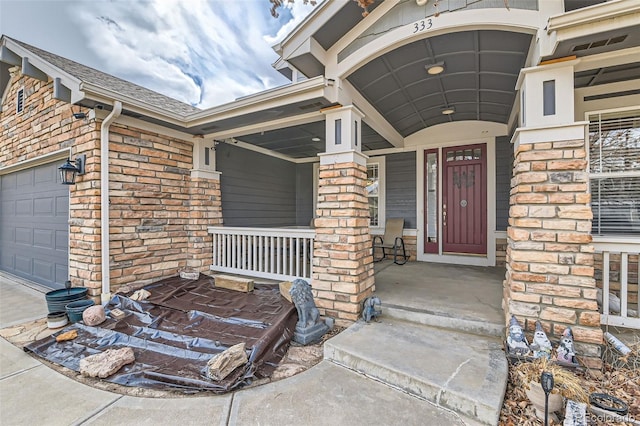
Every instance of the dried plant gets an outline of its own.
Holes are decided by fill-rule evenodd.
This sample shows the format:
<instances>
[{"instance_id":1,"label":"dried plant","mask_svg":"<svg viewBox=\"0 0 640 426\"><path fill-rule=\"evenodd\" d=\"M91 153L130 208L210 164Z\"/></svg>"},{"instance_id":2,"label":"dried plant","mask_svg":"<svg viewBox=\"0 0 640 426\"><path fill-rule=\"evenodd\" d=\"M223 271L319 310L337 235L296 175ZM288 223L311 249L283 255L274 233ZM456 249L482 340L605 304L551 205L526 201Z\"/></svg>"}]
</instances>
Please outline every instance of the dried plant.
<instances>
[{"instance_id":1,"label":"dried plant","mask_svg":"<svg viewBox=\"0 0 640 426\"><path fill-rule=\"evenodd\" d=\"M554 388L552 393L558 393L566 398L581 402L588 402L588 393L583 389L581 378L570 371L548 360L544 356L529 362L522 362L514 367L515 372L520 382L520 385L528 388L530 382L535 382L539 384L542 372L549 372L553 375L554 381Z\"/></svg>"}]
</instances>

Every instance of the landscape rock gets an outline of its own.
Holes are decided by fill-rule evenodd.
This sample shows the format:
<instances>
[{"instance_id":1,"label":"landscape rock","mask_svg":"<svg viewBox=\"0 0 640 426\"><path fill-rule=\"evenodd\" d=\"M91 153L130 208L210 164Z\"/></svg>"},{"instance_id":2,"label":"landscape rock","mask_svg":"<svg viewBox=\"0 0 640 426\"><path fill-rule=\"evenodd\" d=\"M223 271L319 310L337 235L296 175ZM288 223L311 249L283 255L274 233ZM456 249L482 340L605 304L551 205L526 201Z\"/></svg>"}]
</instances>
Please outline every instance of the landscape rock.
<instances>
[{"instance_id":1,"label":"landscape rock","mask_svg":"<svg viewBox=\"0 0 640 426\"><path fill-rule=\"evenodd\" d=\"M248 359L245 349L245 343L242 342L231 347L211 358L207 364L206 374L209 379L219 381L225 378L234 370L238 367L247 363Z\"/></svg>"},{"instance_id":2,"label":"landscape rock","mask_svg":"<svg viewBox=\"0 0 640 426\"><path fill-rule=\"evenodd\" d=\"M271 376L271 380L279 380L291 377L304 371L307 369L306 367L298 364L289 363L285 364L281 364L274 371Z\"/></svg>"},{"instance_id":3,"label":"landscape rock","mask_svg":"<svg viewBox=\"0 0 640 426\"><path fill-rule=\"evenodd\" d=\"M135 361L135 356L132 348L128 347L118 349L108 349L104 352L86 357L80 360L80 372L83 376L104 378L108 377L116 372L122 367Z\"/></svg>"},{"instance_id":4,"label":"landscape rock","mask_svg":"<svg viewBox=\"0 0 640 426\"><path fill-rule=\"evenodd\" d=\"M56 341L57 342L61 342L71 340L77 338L78 334L77 330L74 329L63 333L55 337Z\"/></svg>"},{"instance_id":5,"label":"landscape rock","mask_svg":"<svg viewBox=\"0 0 640 426\"><path fill-rule=\"evenodd\" d=\"M286 357L290 361L295 363L302 364L308 366L315 365L318 361L323 355L323 346L306 346L302 347L296 346L291 346L288 351Z\"/></svg>"},{"instance_id":6,"label":"landscape rock","mask_svg":"<svg viewBox=\"0 0 640 426\"><path fill-rule=\"evenodd\" d=\"M285 299L291 303L293 303L290 291L291 288L293 283L290 281L279 282L279 289L281 294Z\"/></svg>"},{"instance_id":7,"label":"landscape rock","mask_svg":"<svg viewBox=\"0 0 640 426\"><path fill-rule=\"evenodd\" d=\"M152 295L150 292L144 289L141 289L137 290L128 298L132 299L130 300L141 301L145 300Z\"/></svg>"},{"instance_id":8,"label":"landscape rock","mask_svg":"<svg viewBox=\"0 0 640 426\"><path fill-rule=\"evenodd\" d=\"M85 325L90 326L96 326L100 324L106 320L106 316L104 308L102 305L94 305L84 310L82 317Z\"/></svg>"}]
</instances>

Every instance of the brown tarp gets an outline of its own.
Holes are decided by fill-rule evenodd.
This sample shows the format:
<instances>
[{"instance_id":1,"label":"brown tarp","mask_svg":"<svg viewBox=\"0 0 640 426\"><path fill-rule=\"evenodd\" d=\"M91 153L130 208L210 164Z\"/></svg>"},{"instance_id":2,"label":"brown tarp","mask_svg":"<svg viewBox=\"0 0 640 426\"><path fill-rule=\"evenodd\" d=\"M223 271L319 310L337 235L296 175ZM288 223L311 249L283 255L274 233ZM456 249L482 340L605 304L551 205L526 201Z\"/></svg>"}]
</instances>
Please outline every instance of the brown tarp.
<instances>
[{"instance_id":1,"label":"brown tarp","mask_svg":"<svg viewBox=\"0 0 640 426\"><path fill-rule=\"evenodd\" d=\"M253 292L246 293L215 287L214 279L201 274L198 280L189 280L176 277L163 280L145 287L152 295L143 302L132 301L125 295L115 295L106 308L107 312L118 307L127 315L118 321L110 317L96 328L79 323L73 324L49 337L27 345L24 350L79 372L79 361L84 357L112 348L130 347L134 350L136 362L124 367L105 380L123 385L162 389L181 389L186 392L205 390L222 393L251 382L253 378L268 377L286 352L294 331L297 315L294 306L281 296L277 285L256 284ZM213 381L207 378L205 372L207 362L215 355L240 342L245 342L250 361L222 381ZM71 341L57 343L54 336L73 329L78 330L78 337Z\"/></svg>"}]
</instances>

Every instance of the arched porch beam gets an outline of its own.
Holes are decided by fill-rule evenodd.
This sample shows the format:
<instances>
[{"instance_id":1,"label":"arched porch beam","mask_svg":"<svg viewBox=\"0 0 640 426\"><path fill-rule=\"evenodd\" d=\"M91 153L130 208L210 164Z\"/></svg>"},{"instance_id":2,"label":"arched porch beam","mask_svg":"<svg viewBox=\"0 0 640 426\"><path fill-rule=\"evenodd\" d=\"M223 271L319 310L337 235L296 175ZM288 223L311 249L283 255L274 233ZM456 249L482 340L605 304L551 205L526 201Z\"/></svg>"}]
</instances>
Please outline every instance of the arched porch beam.
<instances>
[{"instance_id":1,"label":"arched porch beam","mask_svg":"<svg viewBox=\"0 0 640 426\"><path fill-rule=\"evenodd\" d=\"M449 33L476 30L499 30L534 34L538 32L539 27L538 23L542 18L541 12L535 11L513 9L509 11L505 9L476 9L443 14L436 18L429 17L397 27L358 49L339 63L337 63L337 55L327 55L335 61L326 65L326 78L343 79L372 60L402 46L421 39ZM371 44L375 44L376 48L372 49Z\"/></svg>"}]
</instances>

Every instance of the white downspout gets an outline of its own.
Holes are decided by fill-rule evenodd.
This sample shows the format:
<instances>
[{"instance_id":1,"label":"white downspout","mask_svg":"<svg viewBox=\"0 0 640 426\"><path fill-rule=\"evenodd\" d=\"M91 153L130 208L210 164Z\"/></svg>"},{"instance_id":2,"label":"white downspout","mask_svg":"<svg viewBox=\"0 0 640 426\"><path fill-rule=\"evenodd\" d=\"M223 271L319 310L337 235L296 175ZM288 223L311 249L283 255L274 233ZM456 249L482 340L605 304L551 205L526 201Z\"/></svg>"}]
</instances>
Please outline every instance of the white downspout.
<instances>
[{"instance_id":1,"label":"white downspout","mask_svg":"<svg viewBox=\"0 0 640 426\"><path fill-rule=\"evenodd\" d=\"M100 152L101 164L101 241L102 288L101 301L102 305L106 305L109 301L111 297L110 288L110 268L109 237L110 233L109 226L109 126L120 116L122 109L122 103L119 101L114 101L112 112L102 121L101 128L100 140L101 146Z\"/></svg>"}]
</instances>

